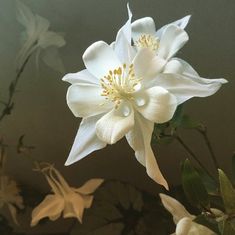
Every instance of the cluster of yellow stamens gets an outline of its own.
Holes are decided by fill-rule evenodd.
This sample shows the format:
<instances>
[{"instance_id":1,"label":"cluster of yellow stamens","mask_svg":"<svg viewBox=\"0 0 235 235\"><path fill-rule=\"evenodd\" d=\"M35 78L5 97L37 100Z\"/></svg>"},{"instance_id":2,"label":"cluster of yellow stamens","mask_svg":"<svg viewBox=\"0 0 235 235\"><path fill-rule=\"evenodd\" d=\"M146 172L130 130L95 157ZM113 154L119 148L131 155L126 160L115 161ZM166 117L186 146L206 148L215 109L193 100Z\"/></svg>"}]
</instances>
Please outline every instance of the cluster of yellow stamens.
<instances>
[{"instance_id":1,"label":"cluster of yellow stamens","mask_svg":"<svg viewBox=\"0 0 235 235\"><path fill-rule=\"evenodd\" d=\"M148 48L156 52L158 50L160 41L159 38L153 36L149 34L142 34L138 40L134 43L136 47L140 49L144 48Z\"/></svg>"},{"instance_id":2,"label":"cluster of yellow stamens","mask_svg":"<svg viewBox=\"0 0 235 235\"><path fill-rule=\"evenodd\" d=\"M105 96L106 99L111 101L115 103L115 108L119 108L118 107L123 99L131 100L132 98L132 93L137 89L135 89L138 84L139 84L140 80L135 78L134 67L133 69L133 64L126 66L126 64L123 64L122 67L119 67L113 70L109 71L108 75L104 76L100 81L100 82L103 89L101 96Z\"/></svg>"}]
</instances>

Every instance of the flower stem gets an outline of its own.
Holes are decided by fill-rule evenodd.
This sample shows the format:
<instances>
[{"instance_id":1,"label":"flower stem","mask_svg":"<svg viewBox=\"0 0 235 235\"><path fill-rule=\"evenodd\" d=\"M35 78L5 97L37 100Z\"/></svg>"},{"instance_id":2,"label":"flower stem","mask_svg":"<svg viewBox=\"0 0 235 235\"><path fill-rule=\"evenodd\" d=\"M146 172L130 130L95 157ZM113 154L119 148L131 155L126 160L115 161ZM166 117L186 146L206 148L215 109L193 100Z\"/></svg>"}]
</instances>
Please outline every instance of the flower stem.
<instances>
[{"instance_id":1,"label":"flower stem","mask_svg":"<svg viewBox=\"0 0 235 235\"><path fill-rule=\"evenodd\" d=\"M5 106L0 115L0 122L2 121L5 116L10 114L12 109L13 109L14 103L12 102L14 95L16 91L16 88L18 84L20 78L25 68L27 63L28 63L30 56L30 54L25 60L20 69L18 70L17 71L15 79L13 80L9 86L9 94L8 98L6 102L2 102L1 100L1 104L3 104Z\"/></svg>"},{"instance_id":2,"label":"flower stem","mask_svg":"<svg viewBox=\"0 0 235 235\"><path fill-rule=\"evenodd\" d=\"M179 135L174 135L176 139L183 147L188 153L198 164L207 174L213 178L214 178L211 174L207 169L197 157L195 153L191 150L191 148L187 146L187 145Z\"/></svg>"},{"instance_id":3,"label":"flower stem","mask_svg":"<svg viewBox=\"0 0 235 235\"><path fill-rule=\"evenodd\" d=\"M213 149L210 141L208 137L206 128L204 125L202 129L200 128L201 129L197 128L196 130L202 135L207 146L212 160L214 165L217 171L220 168L218 163Z\"/></svg>"}]
</instances>

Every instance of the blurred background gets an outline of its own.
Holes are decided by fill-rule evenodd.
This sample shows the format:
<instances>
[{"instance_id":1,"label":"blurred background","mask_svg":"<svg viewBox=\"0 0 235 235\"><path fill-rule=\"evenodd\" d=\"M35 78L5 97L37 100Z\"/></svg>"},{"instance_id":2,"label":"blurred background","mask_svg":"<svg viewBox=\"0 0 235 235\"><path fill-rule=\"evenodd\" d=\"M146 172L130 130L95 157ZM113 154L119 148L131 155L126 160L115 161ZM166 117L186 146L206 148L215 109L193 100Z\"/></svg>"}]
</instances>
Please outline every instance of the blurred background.
<instances>
[{"instance_id":1,"label":"blurred background","mask_svg":"<svg viewBox=\"0 0 235 235\"><path fill-rule=\"evenodd\" d=\"M47 192L49 189L43 176L33 171L31 158L52 163L62 172L71 185L78 186L90 178L98 177L123 180L149 192L156 194L163 190L147 176L145 170L136 160L133 152L124 139L116 144L99 151L93 153L84 159L68 167L64 166L78 128L81 120L74 117L67 106L65 96L69 85L61 80L63 75L52 70L41 62L38 69L32 57L21 78L15 98L15 107L12 114L4 119L0 127L0 135L4 137L6 143L10 146L8 150L8 162L7 166L9 174L18 181L35 187L39 190ZM235 110L234 106L235 96L235 68L234 64L235 48L235 0L144 0L129 0L130 6L135 20L141 17L150 16L154 18L157 28L191 13L192 17L186 30L191 38L178 55L190 63L202 77L211 78L225 78L230 82L223 86L219 92L208 98L195 98L185 103L185 112L191 115L194 119L199 120L207 126L209 135L217 157L220 167L230 173L230 158L235 148ZM114 40L118 30L127 20L126 0L25 0L24 2L36 13L48 19L51 23L50 30L65 33L66 46L60 49L60 55L64 63L66 72L76 72L85 68L81 57L86 48L92 43L98 40L103 40L110 43ZM20 35L23 29L21 25L15 19L15 0L0 0L0 97L4 99L10 82L15 77L15 58L20 48ZM170 185L177 185L180 181L180 162L188 156L184 149L175 142L169 145L153 146L159 165ZM192 147L203 163L213 170L212 164L206 146L197 132L186 131L183 135L186 142ZM19 137L25 135L25 143L36 147L28 156L22 156L17 153L15 147Z\"/></svg>"}]
</instances>

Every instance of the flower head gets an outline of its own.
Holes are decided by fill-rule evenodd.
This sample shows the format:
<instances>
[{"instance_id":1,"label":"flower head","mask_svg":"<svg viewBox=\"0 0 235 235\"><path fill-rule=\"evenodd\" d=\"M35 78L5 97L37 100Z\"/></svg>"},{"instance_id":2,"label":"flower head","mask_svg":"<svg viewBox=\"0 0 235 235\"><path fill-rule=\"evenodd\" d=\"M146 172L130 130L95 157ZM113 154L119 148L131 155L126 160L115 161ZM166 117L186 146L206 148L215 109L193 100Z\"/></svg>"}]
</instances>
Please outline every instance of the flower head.
<instances>
[{"instance_id":1,"label":"flower head","mask_svg":"<svg viewBox=\"0 0 235 235\"><path fill-rule=\"evenodd\" d=\"M65 45L65 41L62 35L55 32L49 30L50 22L46 19L36 14L33 14L29 8L21 2L22 1L17 0L17 21L25 27L24 38L24 43L18 55L17 61L18 63L18 70L22 66L27 59L33 52L37 50L37 61L42 48L43 49L47 49L52 47L59 48ZM58 70L61 68L52 65L61 65L61 61L58 60L57 52L54 50L51 52L54 54L44 54L44 62ZM53 59L51 58L53 55Z\"/></svg>"},{"instance_id":2,"label":"flower head","mask_svg":"<svg viewBox=\"0 0 235 235\"><path fill-rule=\"evenodd\" d=\"M138 51L131 43L132 38L131 13L128 7L129 18L125 25L118 31L115 42L110 45L102 41L96 42L89 46L83 55L83 59L86 69L79 72L65 75L63 80L71 83L67 93L67 104L75 116L83 118L66 164L67 165L71 164L79 160L96 150L103 148L108 144L114 144L125 136L129 144L135 152L135 156L140 163L145 166L148 174L152 179L167 188L169 187L159 168L150 145L154 124L164 123L171 119L178 105L193 97L204 97L214 94L220 87L222 83L227 82L223 79L208 79L200 78L190 65L185 62L175 58L168 61L165 57L156 56L156 53L150 48L140 48ZM169 51L173 38L169 37L165 49ZM182 38L183 37L179 37L179 42Z\"/></svg>"},{"instance_id":3,"label":"flower head","mask_svg":"<svg viewBox=\"0 0 235 235\"><path fill-rule=\"evenodd\" d=\"M18 222L16 216L17 212L17 208L22 209L24 208L22 196L21 198L20 194L20 190L15 181L11 180L8 176L2 175L0 177L0 209L4 207L2 206L7 206L13 219L14 223L18 224Z\"/></svg>"},{"instance_id":4,"label":"flower head","mask_svg":"<svg viewBox=\"0 0 235 235\"><path fill-rule=\"evenodd\" d=\"M31 226L34 226L43 218L49 217L49 219L54 221L60 217L63 212L63 218L68 218L72 217L77 218L81 223L82 221L83 213L85 208L90 208L92 204L93 198L92 193L103 183L103 179L92 179L88 181L80 188L76 188L70 187L61 174L51 165L47 164L41 169L40 169L45 176L52 190L52 194L47 195L43 201L34 209L32 213L32 217Z\"/></svg>"},{"instance_id":5,"label":"flower head","mask_svg":"<svg viewBox=\"0 0 235 235\"><path fill-rule=\"evenodd\" d=\"M187 34L184 29L187 25L190 18L190 15L176 21L164 26L156 31L154 20L150 17L145 17L137 20L133 22L131 26L132 28L132 38L134 42L134 45L137 50L141 50L143 48L148 48L154 52L158 56L164 59L164 60L168 60L177 53L178 50L182 48L184 44L189 40L188 34Z\"/></svg>"},{"instance_id":6,"label":"flower head","mask_svg":"<svg viewBox=\"0 0 235 235\"><path fill-rule=\"evenodd\" d=\"M190 214L185 208L182 204L175 199L169 196L164 194L160 194L160 197L163 204L166 209L172 214L175 225L176 223L176 228L175 235L195 235L193 234L202 235L216 235L216 233L215 233L208 228L193 221L196 217L196 216Z\"/></svg>"}]
</instances>

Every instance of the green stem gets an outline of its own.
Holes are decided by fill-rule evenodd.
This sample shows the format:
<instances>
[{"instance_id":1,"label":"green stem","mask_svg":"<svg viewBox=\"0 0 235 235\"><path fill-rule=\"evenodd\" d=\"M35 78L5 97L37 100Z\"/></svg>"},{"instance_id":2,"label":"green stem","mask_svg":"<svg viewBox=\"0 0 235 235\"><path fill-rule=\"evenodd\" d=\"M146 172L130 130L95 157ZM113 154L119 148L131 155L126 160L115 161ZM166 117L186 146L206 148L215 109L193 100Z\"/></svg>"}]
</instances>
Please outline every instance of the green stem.
<instances>
[{"instance_id":1,"label":"green stem","mask_svg":"<svg viewBox=\"0 0 235 235\"><path fill-rule=\"evenodd\" d=\"M9 115L9 113L13 107L13 103L12 103L14 95L16 91L16 88L18 84L20 78L25 68L27 63L28 63L30 56L31 55L29 55L24 62L19 70L18 70L15 78L11 83L9 87L9 93L8 100L5 102L0 101L5 106L0 116L0 123L6 115Z\"/></svg>"},{"instance_id":2,"label":"green stem","mask_svg":"<svg viewBox=\"0 0 235 235\"><path fill-rule=\"evenodd\" d=\"M197 129L199 128L195 129L202 135L207 146L211 157L213 163L217 171L220 168L218 163L213 149L209 139L207 133L206 127L202 128L204 129Z\"/></svg>"},{"instance_id":3,"label":"green stem","mask_svg":"<svg viewBox=\"0 0 235 235\"><path fill-rule=\"evenodd\" d=\"M176 140L177 140L188 153L198 164L207 174L213 178L214 178L211 174L207 169L197 157L195 153L192 151L190 147L188 147L181 137L179 135L175 135Z\"/></svg>"}]
</instances>

